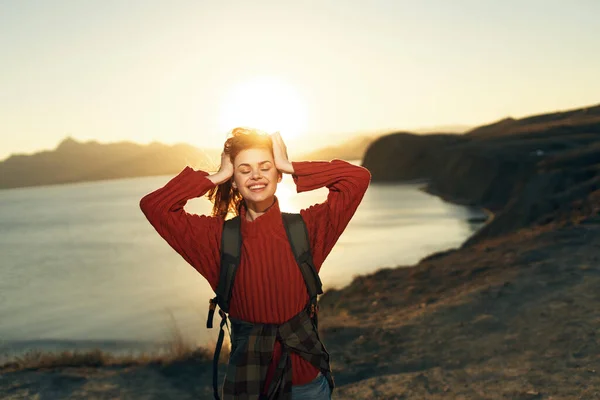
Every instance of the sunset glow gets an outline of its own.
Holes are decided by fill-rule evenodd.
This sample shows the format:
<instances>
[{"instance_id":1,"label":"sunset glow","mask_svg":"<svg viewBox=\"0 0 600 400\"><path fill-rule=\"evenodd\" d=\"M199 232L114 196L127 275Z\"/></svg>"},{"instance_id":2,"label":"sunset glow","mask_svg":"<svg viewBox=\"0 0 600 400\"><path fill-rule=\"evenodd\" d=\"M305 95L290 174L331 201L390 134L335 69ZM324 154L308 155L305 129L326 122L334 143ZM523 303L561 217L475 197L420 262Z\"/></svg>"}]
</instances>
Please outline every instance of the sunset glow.
<instances>
[{"instance_id":1,"label":"sunset glow","mask_svg":"<svg viewBox=\"0 0 600 400\"><path fill-rule=\"evenodd\" d=\"M295 89L282 80L272 77L257 77L232 88L227 94L221 108L219 124L222 130L229 130L237 126L252 127L271 133L279 131L284 139L294 139L306 131L306 106Z\"/></svg>"},{"instance_id":2,"label":"sunset glow","mask_svg":"<svg viewBox=\"0 0 600 400\"><path fill-rule=\"evenodd\" d=\"M509 117L516 118L598 104L600 56L598 49L600 1L582 1L576 7L567 2L497 2L432 0L427 2L376 0L369 2L289 2L255 1L209 2L184 0L177 3L137 1L112 2L55 0L49 1L0 1L0 47L4 58L0 68L0 157L53 149L68 136L80 141L190 144L199 148L220 149L229 132L237 126L250 126L270 132L279 130L292 152L305 153L339 144L356 136L398 131L461 131Z\"/></svg>"}]
</instances>

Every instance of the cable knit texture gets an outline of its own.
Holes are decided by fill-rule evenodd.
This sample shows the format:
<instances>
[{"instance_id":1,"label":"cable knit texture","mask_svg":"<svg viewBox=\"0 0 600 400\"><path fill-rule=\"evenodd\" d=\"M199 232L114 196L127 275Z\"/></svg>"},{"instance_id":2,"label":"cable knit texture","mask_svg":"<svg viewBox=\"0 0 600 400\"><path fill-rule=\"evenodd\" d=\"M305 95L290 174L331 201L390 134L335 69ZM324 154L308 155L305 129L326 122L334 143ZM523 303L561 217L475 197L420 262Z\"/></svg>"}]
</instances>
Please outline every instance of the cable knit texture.
<instances>
[{"instance_id":1,"label":"cable knit texture","mask_svg":"<svg viewBox=\"0 0 600 400\"><path fill-rule=\"evenodd\" d=\"M253 221L245 220L246 210L242 207L241 215L243 244L240 264L234 285L230 306L230 315L241 320L257 323L281 324L300 312L308 300L307 290L286 236L277 199L275 204ZM224 220L219 217L191 214L183 210L187 200L205 195L215 184L206 177L208 173L187 167L163 187L143 197L140 202L140 208L161 237L206 279L214 290L217 286L220 269L220 258L221 236ZM315 265L318 271L359 206L371 179L368 169L337 159L329 162L323 161L292 162L294 169L293 179L298 193L325 187L329 189L327 200L300 211L308 230ZM313 366L292 352L293 385L306 384L315 378L318 372ZM276 345L273 354L273 365L277 362L281 353L280 346Z\"/></svg>"}]
</instances>

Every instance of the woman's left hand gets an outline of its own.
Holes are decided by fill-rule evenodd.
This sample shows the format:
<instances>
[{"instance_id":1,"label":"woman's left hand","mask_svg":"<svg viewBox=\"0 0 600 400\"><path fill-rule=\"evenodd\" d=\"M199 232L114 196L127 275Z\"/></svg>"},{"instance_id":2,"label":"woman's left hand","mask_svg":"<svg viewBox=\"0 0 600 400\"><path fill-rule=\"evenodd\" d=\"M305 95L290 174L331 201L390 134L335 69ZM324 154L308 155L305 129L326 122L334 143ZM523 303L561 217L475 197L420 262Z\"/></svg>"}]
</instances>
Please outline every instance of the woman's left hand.
<instances>
[{"instance_id":1,"label":"woman's left hand","mask_svg":"<svg viewBox=\"0 0 600 400\"><path fill-rule=\"evenodd\" d=\"M287 148L279 132L276 132L270 135L272 141L275 165L278 170L284 173L293 174L294 170L292 163L288 160Z\"/></svg>"}]
</instances>

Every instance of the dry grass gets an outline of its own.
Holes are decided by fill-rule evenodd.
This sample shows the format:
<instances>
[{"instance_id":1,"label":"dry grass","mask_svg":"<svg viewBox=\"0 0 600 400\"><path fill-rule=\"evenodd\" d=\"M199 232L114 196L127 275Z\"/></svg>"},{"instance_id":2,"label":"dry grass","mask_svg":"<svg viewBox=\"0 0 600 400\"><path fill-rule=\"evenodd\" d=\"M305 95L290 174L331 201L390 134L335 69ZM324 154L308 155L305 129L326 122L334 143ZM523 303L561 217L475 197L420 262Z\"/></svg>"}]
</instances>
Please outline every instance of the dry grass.
<instances>
[{"instance_id":1,"label":"dry grass","mask_svg":"<svg viewBox=\"0 0 600 400\"><path fill-rule=\"evenodd\" d=\"M212 359L212 351L202 347L197 347L186 352L180 351L176 353L172 352L160 353L142 353L133 355L115 355L108 352L97 349L85 351L67 351L57 352L41 351L33 349L11 360L0 366L0 370L10 370L79 367L125 366L134 365L144 365L154 363L166 364L170 363L195 360L202 361Z\"/></svg>"},{"instance_id":2,"label":"dry grass","mask_svg":"<svg viewBox=\"0 0 600 400\"><path fill-rule=\"evenodd\" d=\"M32 349L18 356L3 355L0 359L0 371L32 369L80 367L125 366L156 364L167 364L179 362L212 360L216 342L209 343L204 346L195 345L186 340L178 326L172 313L170 313L171 319L171 328L167 346L152 352L141 352L118 355L99 349L80 351L65 351L57 352ZM229 354L229 345L224 343L220 358L220 362L226 362Z\"/></svg>"}]
</instances>

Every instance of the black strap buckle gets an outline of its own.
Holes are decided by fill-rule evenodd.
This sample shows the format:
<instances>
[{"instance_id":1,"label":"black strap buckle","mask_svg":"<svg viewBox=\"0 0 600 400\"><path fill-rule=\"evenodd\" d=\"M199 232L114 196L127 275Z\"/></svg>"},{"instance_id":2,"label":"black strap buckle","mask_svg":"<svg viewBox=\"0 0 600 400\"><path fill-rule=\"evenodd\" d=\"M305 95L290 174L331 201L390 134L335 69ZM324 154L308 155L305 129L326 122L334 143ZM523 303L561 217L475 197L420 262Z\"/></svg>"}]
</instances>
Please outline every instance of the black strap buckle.
<instances>
[{"instance_id":1,"label":"black strap buckle","mask_svg":"<svg viewBox=\"0 0 600 400\"><path fill-rule=\"evenodd\" d=\"M211 329L213 327L213 323L214 315L217 304L217 299L216 297L214 298L209 300L209 310L207 318L207 329Z\"/></svg>"}]
</instances>

